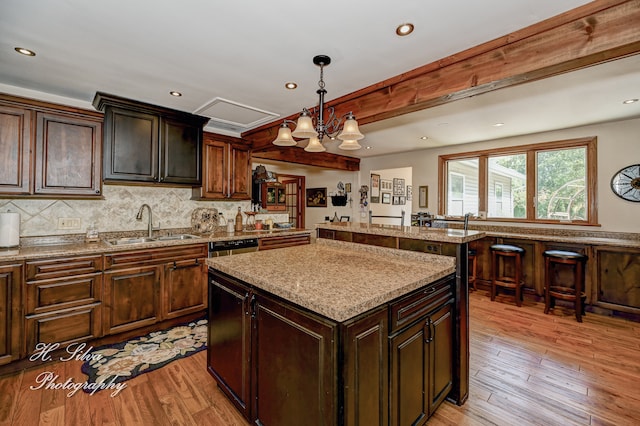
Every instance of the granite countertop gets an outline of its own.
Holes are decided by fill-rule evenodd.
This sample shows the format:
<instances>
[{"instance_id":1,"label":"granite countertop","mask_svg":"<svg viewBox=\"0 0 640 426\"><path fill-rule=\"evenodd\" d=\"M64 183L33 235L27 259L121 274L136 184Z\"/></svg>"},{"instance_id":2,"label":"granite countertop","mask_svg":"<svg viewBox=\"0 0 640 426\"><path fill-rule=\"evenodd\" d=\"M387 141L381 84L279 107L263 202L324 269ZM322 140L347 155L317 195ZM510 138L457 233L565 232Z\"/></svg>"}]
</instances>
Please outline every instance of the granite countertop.
<instances>
[{"instance_id":1,"label":"granite countertop","mask_svg":"<svg viewBox=\"0 0 640 426\"><path fill-rule=\"evenodd\" d=\"M197 244L202 244L214 241L225 241L249 238L262 238L291 235L310 234L311 230L297 228L299 229L284 229L268 231L247 231L231 233L220 231L204 234L196 234L189 232L174 232L174 234L183 233L197 237L183 240L159 240L142 243L119 245L109 244L106 240L135 236L139 237L138 233L134 235L130 232L114 233L103 235L98 242L86 243L83 236L66 236L32 237L23 240L18 248L0 248L0 262L21 261L36 258L43 258L63 256L76 256L119 252L164 247Z\"/></svg>"},{"instance_id":2,"label":"granite countertop","mask_svg":"<svg viewBox=\"0 0 640 426\"><path fill-rule=\"evenodd\" d=\"M320 228L341 231L364 233L368 234L407 238L449 243L466 243L483 238L486 234L482 231L455 229L434 228L410 226L383 225L353 222L337 222L335 223L321 223L316 225L316 228Z\"/></svg>"},{"instance_id":3,"label":"granite countertop","mask_svg":"<svg viewBox=\"0 0 640 426\"><path fill-rule=\"evenodd\" d=\"M566 235L550 235L530 233L504 232L490 231L485 231L486 235L492 237L508 238L530 240L554 242L569 243L585 245L597 245L623 247L634 248L640 248L640 240L605 237Z\"/></svg>"},{"instance_id":4,"label":"granite countertop","mask_svg":"<svg viewBox=\"0 0 640 426\"><path fill-rule=\"evenodd\" d=\"M314 244L207 259L207 265L263 290L338 322L347 320L455 272L455 259L450 257L336 241L319 239Z\"/></svg>"}]
</instances>

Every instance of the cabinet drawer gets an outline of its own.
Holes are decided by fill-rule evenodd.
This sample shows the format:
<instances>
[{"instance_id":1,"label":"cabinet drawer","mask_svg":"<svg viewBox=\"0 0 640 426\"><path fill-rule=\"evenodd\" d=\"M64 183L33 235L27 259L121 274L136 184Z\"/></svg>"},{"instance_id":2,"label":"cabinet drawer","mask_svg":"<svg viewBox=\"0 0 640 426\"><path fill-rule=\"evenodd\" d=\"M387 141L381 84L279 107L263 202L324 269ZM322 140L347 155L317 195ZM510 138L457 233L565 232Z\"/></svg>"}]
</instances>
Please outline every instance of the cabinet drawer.
<instances>
[{"instance_id":1,"label":"cabinet drawer","mask_svg":"<svg viewBox=\"0 0 640 426\"><path fill-rule=\"evenodd\" d=\"M104 266L104 270L133 267L171 262L187 259L207 258L207 248L206 244L199 244L190 246L170 247L144 250L138 250L114 253L105 255Z\"/></svg>"},{"instance_id":2,"label":"cabinet drawer","mask_svg":"<svg viewBox=\"0 0 640 426\"><path fill-rule=\"evenodd\" d=\"M38 343L56 343L60 345L59 347L64 347L72 343L86 341L100 337L101 323L101 303L96 303L77 308L56 311L44 314L26 316L27 353L33 353Z\"/></svg>"},{"instance_id":3,"label":"cabinet drawer","mask_svg":"<svg viewBox=\"0 0 640 426\"><path fill-rule=\"evenodd\" d=\"M259 239L259 250L266 250L300 245L309 244L310 242L310 235L295 235L293 236L286 236L263 238Z\"/></svg>"},{"instance_id":4,"label":"cabinet drawer","mask_svg":"<svg viewBox=\"0 0 640 426\"><path fill-rule=\"evenodd\" d=\"M408 325L427 314L435 308L445 302L453 296L452 284L455 282L453 276L449 276L427 286L391 304L390 311L390 333Z\"/></svg>"},{"instance_id":5,"label":"cabinet drawer","mask_svg":"<svg viewBox=\"0 0 640 426\"><path fill-rule=\"evenodd\" d=\"M102 255L91 255L93 256L71 257L55 258L49 259L26 261L26 281L38 280L88 274L101 271L102 261Z\"/></svg>"},{"instance_id":6,"label":"cabinet drawer","mask_svg":"<svg viewBox=\"0 0 640 426\"><path fill-rule=\"evenodd\" d=\"M86 275L64 278L60 279L42 280L27 282L27 314L34 314L56 310L69 308L94 303L100 300L102 277L102 273L95 273Z\"/></svg>"},{"instance_id":7,"label":"cabinet drawer","mask_svg":"<svg viewBox=\"0 0 640 426\"><path fill-rule=\"evenodd\" d=\"M372 245L390 248L397 248L397 238L395 237L379 235L364 234L358 233L352 233L352 242L357 243Z\"/></svg>"}]
</instances>

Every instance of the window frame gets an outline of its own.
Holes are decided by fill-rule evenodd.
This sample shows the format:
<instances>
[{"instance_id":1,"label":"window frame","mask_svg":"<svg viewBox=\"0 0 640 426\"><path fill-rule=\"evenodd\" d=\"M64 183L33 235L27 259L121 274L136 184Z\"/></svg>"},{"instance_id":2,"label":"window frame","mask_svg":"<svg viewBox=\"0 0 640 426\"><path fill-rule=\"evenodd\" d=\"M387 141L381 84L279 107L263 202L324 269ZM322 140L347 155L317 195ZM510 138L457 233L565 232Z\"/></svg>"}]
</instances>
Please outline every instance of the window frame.
<instances>
[{"instance_id":1,"label":"window frame","mask_svg":"<svg viewBox=\"0 0 640 426\"><path fill-rule=\"evenodd\" d=\"M478 212L488 212L488 157L521 154L526 154L526 218L513 218L487 217L488 221L505 222L551 224L584 225L598 226L597 209L597 136L580 138L481 150L442 155L438 156L438 215L445 215L448 201L447 162L451 160L478 159L479 163L478 172ZM585 178L587 202L586 207L587 220L536 219L536 199L537 181L536 156L537 152L573 148L586 148L586 180Z\"/></svg>"}]
</instances>

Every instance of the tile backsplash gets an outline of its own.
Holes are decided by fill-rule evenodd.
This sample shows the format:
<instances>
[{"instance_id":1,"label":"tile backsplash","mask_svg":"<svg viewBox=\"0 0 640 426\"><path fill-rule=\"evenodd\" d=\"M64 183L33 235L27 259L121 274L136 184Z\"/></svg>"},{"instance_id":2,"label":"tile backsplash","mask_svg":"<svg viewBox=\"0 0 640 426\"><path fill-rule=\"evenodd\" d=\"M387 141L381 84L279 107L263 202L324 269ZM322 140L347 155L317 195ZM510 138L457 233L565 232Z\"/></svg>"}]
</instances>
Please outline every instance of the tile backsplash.
<instances>
[{"instance_id":1,"label":"tile backsplash","mask_svg":"<svg viewBox=\"0 0 640 426\"><path fill-rule=\"evenodd\" d=\"M148 218L146 208L142 220L136 220L136 215L141 205L147 203L153 210L153 226L165 229L191 227L191 214L193 210L200 207L215 208L227 218L235 218L238 208L247 211L251 206L251 201L196 201L191 199L191 188L103 185L103 200L85 200L65 199L61 200L20 198L21 199L0 199L0 212L11 211L21 213L21 237L76 234L85 233L87 228L93 224L101 232L132 231L147 230ZM60 218L80 219L79 228L69 229L59 229ZM282 215L277 215L276 221L282 221Z\"/></svg>"}]
</instances>

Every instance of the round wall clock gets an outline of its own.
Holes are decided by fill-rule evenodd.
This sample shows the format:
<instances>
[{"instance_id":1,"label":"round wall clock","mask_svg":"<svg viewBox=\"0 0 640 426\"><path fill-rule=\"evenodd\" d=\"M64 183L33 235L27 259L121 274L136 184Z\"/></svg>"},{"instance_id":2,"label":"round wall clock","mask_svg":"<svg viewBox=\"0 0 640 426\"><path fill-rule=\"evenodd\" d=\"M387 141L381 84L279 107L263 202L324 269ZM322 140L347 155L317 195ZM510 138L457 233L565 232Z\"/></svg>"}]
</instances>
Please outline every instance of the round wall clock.
<instances>
[{"instance_id":1,"label":"round wall clock","mask_svg":"<svg viewBox=\"0 0 640 426\"><path fill-rule=\"evenodd\" d=\"M634 202L640 202L640 164L636 164L625 167L613 175L611 182L611 187L614 193L623 199Z\"/></svg>"}]
</instances>

